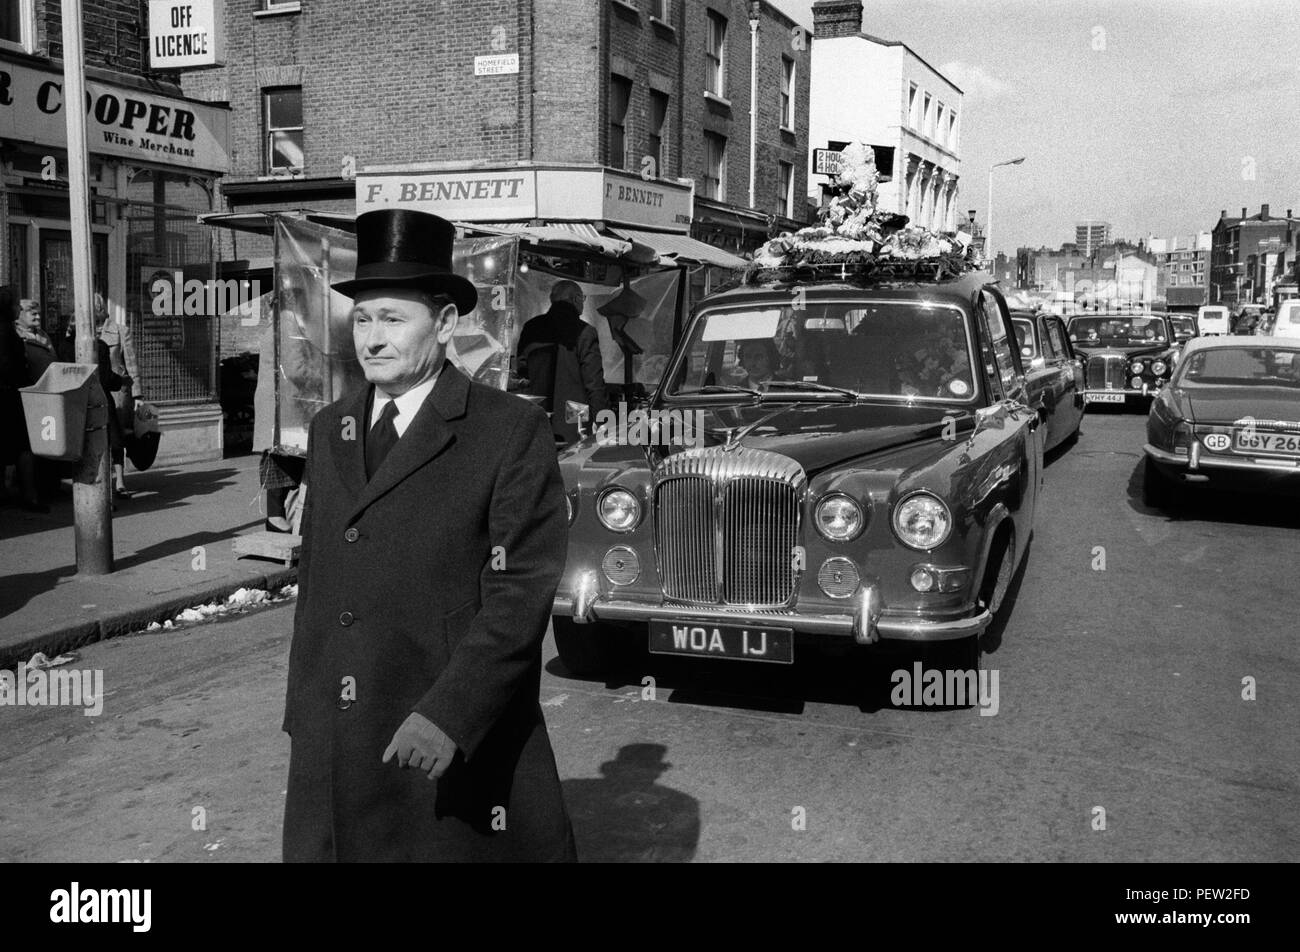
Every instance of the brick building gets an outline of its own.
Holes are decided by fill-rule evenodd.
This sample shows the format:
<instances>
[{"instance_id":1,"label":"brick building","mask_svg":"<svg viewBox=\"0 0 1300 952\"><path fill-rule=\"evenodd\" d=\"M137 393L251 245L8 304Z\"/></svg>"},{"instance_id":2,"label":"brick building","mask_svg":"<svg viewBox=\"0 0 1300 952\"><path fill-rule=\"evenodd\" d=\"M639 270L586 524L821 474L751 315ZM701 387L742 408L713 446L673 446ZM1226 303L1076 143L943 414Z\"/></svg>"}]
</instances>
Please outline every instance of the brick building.
<instances>
[{"instance_id":1,"label":"brick building","mask_svg":"<svg viewBox=\"0 0 1300 952\"><path fill-rule=\"evenodd\" d=\"M1296 262L1300 255L1300 222L1288 208L1285 216L1271 216L1269 204L1263 204L1259 213L1249 217L1244 206L1239 217L1230 218L1224 209L1212 230L1209 278L1210 302L1234 305L1249 303L1274 304L1275 293L1280 285L1294 286L1296 278Z\"/></svg>"},{"instance_id":2,"label":"brick building","mask_svg":"<svg viewBox=\"0 0 1300 952\"><path fill-rule=\"evenodd\" d=\"M184 75L184 89L196 98L229 103L232 110L232 170L222 186L223 206L234 212L294 208L351 214L356 208L355 172L377 168L579 164L629 170L644 180L694 185L692 236L733 251L753 249L773 230L802 222L806 184L808 43L794 21L771 3L736 0L504 0L432 4L407 0L374 7L338 0L292 2L226 0L227 67ZM258 237L225 233L222 256L256 266L269 256L268 242ZM751 200L750 72L751 12L757 13L757 111Z\"/></svg>"},{"instance_id":3,"label":"brick building","mask_svg":"<svg viewBox=\"0 0 1300 952\"><path fill-rule=\"evenodd\" d=\"M1149 236L1146 241L1146 249L1153 255L1160 270L1167 304L1170 308L1189 309L1206 304L1208 267L1212 241L1210 232L1201 232L1195 235L1164 238Z\"/></svg>"},{"instance_id":4,"label":"brick building","mask_svg":"<svg viewBox=\"0 0 1300 952\"><path fill-rule=\"evenodd\" d=\"M83 35L86 83L91 105L87 116L93 287L105 300L112 318L132 325L144 397L159 407L163 433L157 462L166 464L222 456L222 415L218 401L216 317L212 314L155 315L149 283L160 274L206 279L212 275L211 231L196 223L196 215L212 210L218 181L228 167L229 110L224 106L190 100L172 79L149 70L147 5L133 0L83 0ZM63 97L61 5L53 0L0 0L0 283L14 286L21 297L39 300L48 332L62 337L74 314L67 144Z\"/></svg>"}]
</instances>

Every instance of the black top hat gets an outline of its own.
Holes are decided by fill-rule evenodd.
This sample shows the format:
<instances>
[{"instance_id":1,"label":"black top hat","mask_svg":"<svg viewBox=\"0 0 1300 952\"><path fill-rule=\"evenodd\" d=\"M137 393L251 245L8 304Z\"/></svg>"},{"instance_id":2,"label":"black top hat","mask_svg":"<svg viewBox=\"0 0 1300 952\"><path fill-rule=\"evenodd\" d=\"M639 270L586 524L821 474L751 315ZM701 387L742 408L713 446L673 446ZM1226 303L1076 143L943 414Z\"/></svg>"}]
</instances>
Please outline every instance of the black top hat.
<instances>
[{"instance_id":1,"label":"black top hat","mask_svg":"<svg viewBox=\"0 0 1300 952\"><path fill-rule=\"evenodd\" d=\"M446 294L452 298L461 314L471 312L477 304L477 290L471 282L452 271L452 258L455 229L451 222L430 213L403 209L382 209L361 214L356 221L357 247L357 264L354 279L333 284L333 289L352 298L360 291L372 288L413 288L436 294Z\"/></svg>"}]
</instances>

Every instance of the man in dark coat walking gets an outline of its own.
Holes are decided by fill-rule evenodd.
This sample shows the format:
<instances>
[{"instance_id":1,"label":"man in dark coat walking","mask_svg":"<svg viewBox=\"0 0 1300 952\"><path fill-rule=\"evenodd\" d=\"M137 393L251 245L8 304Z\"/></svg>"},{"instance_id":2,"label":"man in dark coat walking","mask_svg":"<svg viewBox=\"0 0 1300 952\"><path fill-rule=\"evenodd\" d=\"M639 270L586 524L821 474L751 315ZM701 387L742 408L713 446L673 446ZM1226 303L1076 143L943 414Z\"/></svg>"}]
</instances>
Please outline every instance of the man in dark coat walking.
<instances>
[{"instance_id":1,"label":"man in dark coat walking","mask_svg":"<svg viewBox=\"0 0 1300 952\"><path fill-rule=\"evenodd\" d=\"M575 442L579 436L577 425L566 421L566 402L571 401L588 405L590 420L594 421L600 412L609 408L598 334L595 328L580 318L586 297L577 283L569 280L559 280L550 291L551 308L545 313L534 317L524 325L516 346L518 375L529 380L526 392L544 398L542 407L551 413L552 432L565 443Z\"/></svg>"},{"instance_id":2,"label":"man in dark coat walking","mask_svg":"<svg viewBox=\"0 0 1300 952\"><path fill-rule=\"evenodd\" d=\"M546 415L519 397L473 383L443 358L458 316L473 310L478 296L472 284L450 271L454 226L434 215L386 209L359 216L357 278L334 286L355 300L352 321L355 349L370 386L321 410L310 425L302 549L284 725L292 740L282 851L286 861L570 861L575 858L572 831L539 702L542 642L567 547L566 504Z\"/></svg>"}]
</instances>

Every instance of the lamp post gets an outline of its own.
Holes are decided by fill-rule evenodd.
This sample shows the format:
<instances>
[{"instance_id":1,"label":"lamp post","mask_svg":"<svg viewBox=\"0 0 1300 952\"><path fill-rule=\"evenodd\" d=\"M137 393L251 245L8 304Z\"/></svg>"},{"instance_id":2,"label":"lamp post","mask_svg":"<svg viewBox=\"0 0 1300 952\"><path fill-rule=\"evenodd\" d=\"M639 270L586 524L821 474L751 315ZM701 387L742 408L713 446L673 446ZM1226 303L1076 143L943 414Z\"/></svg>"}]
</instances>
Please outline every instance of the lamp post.
<instances>
[{"instance_id":1,"label":"lamp post","mask_svg":"<svg viewBox=\"0 0 1300 952\"><path fill-rule=\"evenodd\" d=\"M988 196L988 202L986 210L985 239L985 258L993 261L993 251L991 239L992 231L993 174L993 170L1001 166L1018 165L1025 161L1026 157L1022 156L1014 159L996 163L989 168Z\"/></svg>"}]
</instances>

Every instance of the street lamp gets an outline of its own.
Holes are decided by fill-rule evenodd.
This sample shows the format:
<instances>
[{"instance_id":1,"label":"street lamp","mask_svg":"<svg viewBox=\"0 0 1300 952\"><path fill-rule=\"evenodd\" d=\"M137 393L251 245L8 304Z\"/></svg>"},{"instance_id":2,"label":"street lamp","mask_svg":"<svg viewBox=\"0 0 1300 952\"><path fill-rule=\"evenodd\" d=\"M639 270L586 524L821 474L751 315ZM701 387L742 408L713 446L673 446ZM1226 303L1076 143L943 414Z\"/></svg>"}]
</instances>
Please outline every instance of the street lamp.
<instances>
[{"instance_id":1,"label":"street lamp","mask_svg":"<svg viewBox=\"0 0 1300 952\"><path fill-rule=\"evenodd\" d=\"M991 240L992 230L993 174L993 170L1001 166L1018 165L1025 161L1025 156L997 163L991 166L989 170L988 201L986 212L985 239L984 245L986 259L992 260L993 252Z\"/></svg>"}]
</instances>

